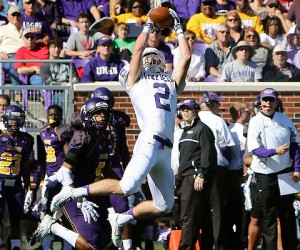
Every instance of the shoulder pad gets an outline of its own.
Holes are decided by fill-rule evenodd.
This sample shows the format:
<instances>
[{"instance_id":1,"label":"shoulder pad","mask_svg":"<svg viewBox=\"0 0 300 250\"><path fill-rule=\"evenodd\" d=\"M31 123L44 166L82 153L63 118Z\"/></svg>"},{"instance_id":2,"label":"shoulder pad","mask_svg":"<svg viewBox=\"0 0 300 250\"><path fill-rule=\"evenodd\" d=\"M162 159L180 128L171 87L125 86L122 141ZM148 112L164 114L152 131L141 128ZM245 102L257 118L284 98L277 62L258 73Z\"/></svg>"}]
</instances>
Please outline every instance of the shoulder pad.
<instances>
[{"instance_id":1,"label":"shoulder pad","mask_svg":"<svg viewBox=\"0 0 300 250\"><path fill-rule=\"evenodd\" d=\"M74 133L74 131L73 127L67 124L62 124L57 127L57 132L60 137L65 140L70 141Z\"/></svg>"},{"instance_id":2,"label":"shoulder pad","mask_svg":"<svg viewBox=\"0 0 300 250\"><path fill-rule=\"evenodd\" d=\"M87 144L89 144L91 140L91 137L89 133L84 129L80 130L77 130L75 131L70 144L72 144L74 146L81 146Z\"/></svg>"}]
</instances>

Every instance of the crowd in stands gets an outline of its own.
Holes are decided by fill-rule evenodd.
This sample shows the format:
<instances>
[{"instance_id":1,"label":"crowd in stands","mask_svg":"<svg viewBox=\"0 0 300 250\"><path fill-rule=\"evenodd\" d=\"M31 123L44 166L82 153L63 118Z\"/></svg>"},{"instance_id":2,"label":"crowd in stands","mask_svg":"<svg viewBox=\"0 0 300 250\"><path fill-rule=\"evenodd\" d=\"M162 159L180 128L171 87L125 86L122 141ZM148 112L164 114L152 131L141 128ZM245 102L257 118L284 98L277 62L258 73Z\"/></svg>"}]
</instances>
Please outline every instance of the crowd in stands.
<instances>
[{"instance_id":1,"label":"crowd in stands","mask_svg":"<svg viewBox=\"0 0 300 250\"><path fill-rule=\"evenodd\" d=\"M235 1L221 0L184 1L176 0L151 1L143 0L123 0L99 1L89 0L81 1L59 0L55 1L47 0L0 1L0 15L1 19L0 34L0 56L2 60L12 59L23 60L48 59L50 52L47 45L49 41L60 40L60 54L54 59L67 58L72 58L77 74L74 79L64 79L64 82L75 83L79 82L106 81L116 81L118 72L126 64L130 62L135 39L141 31L143 25L146 21L147 13L150 9L160 6L172 8L177 12L186 33L193 54L187 80L195 82L206 81L223 81L222 74L225 65L235 60L233 53L235 47L241 41L245 41L254 49L254 53L249 53L247 60L252 62L260 69L260 76L256 81L299 81L300 53L300 21L299 1L270 0L260 1L239 0ZM51 74L52 80L45 80L50 74L44 75L45 70L40 71L41 63L13 63L2 63L6 78L12 85L28 84L35 85L47 85L62 81L55 77L55 73ZM149 37L147 46L159 49L166 57L166 71L172 70L180 57L180 53L177 48L178 42L174 32L172 28L153 31ZM280 60L284 62L284 66L280 68L273 64L273 48L278 45L282 46L281 51L275 52L282 55ZM279 78L268 77L269 63L278 70ZM111 41L104 43L99 39L104 36L108 36ZM230 77L225 81L252 80ZM252 74L245 69L237 73L241 75ZM297 66L290 69L290 64Z\"/></svg>"},{"instance_id":2,"label":"crowd in stands","mask_svg":"<svg viewBox=\"0 0 300 250\"><path fill-rule=\"evenodd\" d=\"M187 81L194 82L209 81L240 82L276 82L300 81L300 0L289 1L281 0L252 1L244 0L231 1L227 0L204 0L200 1L162 0L129 0L128 2L120 0L84 0L80 1L66 0L13 0L3 2L0 6L0 57L3 62L2 67L11 85L61 85L102 81L118 81L118 76L124 65L129 64L132 56L135 40L147 18L148 11L154 7L165 6L172 8L177 12L184 27L184 33L192 54L191 62L187 75ZM165 72L175 68L182 58L178 45L176 33L170 29L154 29L149 35L146 46L158 49L166 59ZM213 205L216 212L219 207L219 219L213 222L214 231L213 240L217 249L221 249L225 237L234 236L234 232L222 232L229 229L221 224L228 219L239 219L239 222L229 221L230 226L236 225L240 226L236 232L241 235L241 218L236 216L225 218L222 208L224 204L217 204L226 199L220 192L224 190L214 190L215 200ZM215 108L218 114L221 99L209 92L210 96L201 98L200 115L201 120L211 120L208 118L202 118ZM45 128L49 133L61 124L61 108L52 105L47 114L49 128ZM233 107L232 111L249 120L249 108L242 103L234 103L239 107ZM34 62L41 59L59 60L63 58L73 59L73 65L57 62ZM215 185L226 186L221 177L224 169L219 168L220 175ZM261 98L261 101L272 102L275 110L278 94L271 100ZM223 157L218 163L220 167L229 165L229 161ZM4 62L9 59L24 60L33 60L33 62ZM241 249L242 242L238 242L239 246L231 249ZM233 114L232 118L236 121L240 118ZM238 179L229 175L228 180ZM59 150L64 151L64 143ZM238 213L243 213L241 206ZM226 146L234 146L231 142ZM283 237L285 245L287 237ZM239 174L243 173L239 167ZM44 208L49 210L49 205ZM55 110L51 115L51 109ZM60 139L61 135L55 135ZM233 203L228 207L234 207ZM130 236L124 239L130 240ZM124 130L126 125L122 124Z\"/></svg>"}]
</instances>

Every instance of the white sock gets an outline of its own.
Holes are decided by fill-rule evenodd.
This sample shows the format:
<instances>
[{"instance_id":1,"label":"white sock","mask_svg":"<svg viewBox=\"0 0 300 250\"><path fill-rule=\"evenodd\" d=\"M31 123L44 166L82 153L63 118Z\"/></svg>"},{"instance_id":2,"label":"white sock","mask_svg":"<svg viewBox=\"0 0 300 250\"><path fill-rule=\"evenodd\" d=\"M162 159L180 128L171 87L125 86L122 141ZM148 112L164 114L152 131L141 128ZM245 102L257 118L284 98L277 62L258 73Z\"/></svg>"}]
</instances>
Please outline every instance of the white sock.
<instances>
[{"instance_id":1,"label":"white sock","mask_svg":"<svg viewBox=\"0 0 300 250\"><path fill-rule=\"evenodd\" d=\"M117 224L122 225L126 224L132 220L134 220L134 219L133 215L123 214L119 214L119 216L117 218Z\"/></svg>"},{"instance_id":2,"label":"white sock","mask_svg":"<svg viewBox=\"0 0 300 250\"><path fill-rule=\"evenodd\" d=\"M125 250L129 250L132 246L132 239L125 239L127 240L122 240L123 244L123 249Z\"/></svg>"},{"instance_id":3,"label":"white sock","mask_svg":"<svg viewBox=\"0 0 300 250\"><path fill-rule=\"evenodd\" d=\"M58 236L62 238L68 242L74 247L75 247L76 241L79 235L79 234L72 231L62 226L58 223L55 223L51 225L51 231L53 234Z\"/></svg>"},{"instance_id":4,"label":"white sock","mask_svg":"<svg viewBox=\"0 0 300 250\"><path fill-rule=\"evenodd\" d=\"M51 249L51 244L54 239L53 240L53 236L47 236L45 237L44 237L42 242L42 246L44 250L48 250Z\"/></svg>"}]
</instances>

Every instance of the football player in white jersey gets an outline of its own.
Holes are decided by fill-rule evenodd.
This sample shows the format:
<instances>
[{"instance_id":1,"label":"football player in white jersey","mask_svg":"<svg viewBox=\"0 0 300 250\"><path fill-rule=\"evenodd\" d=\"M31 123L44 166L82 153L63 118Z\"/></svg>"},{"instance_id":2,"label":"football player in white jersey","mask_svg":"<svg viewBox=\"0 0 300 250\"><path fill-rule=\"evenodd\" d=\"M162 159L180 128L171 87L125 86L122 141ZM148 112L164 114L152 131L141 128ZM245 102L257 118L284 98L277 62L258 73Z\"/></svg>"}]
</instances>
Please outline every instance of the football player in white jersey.
<instances>
[{"instance_id":1,"label":"football player in white jersey","mask_svg":"<svg viewBox=\"0 0 300 250\"><path fill-rule=\"evenodd\" d=\"M52 200L52 211L58 210L62 206L74 199L79 197L91 195L124 194L128 196L137 192L140 185L147 176L153 199L145 201L123 214L110 214L109 218L112 228L112 239L114 244L118 247L122 247L121 235L124 225L135 219L140 219L153 216L158 216L170 212L174 202L174 178L173 171L171 167L171 151L174 132L174 119L176 110L177 96L185 88L185 81L191 58L191 53L176 12L170 9L170 13L174 19L174 28L177 34L182 59L173 72L164 72L165 68L165 59L163 54L156 49L152 48L146 48L148 36L156 28L150 18L148 18L144 28L136 41L133 54L130 65L126 65L120 72L119 79L129 95L136 113L138 122L141 132L135 145L132 158L127 167L121 181L110 179L106 179L81 188L65 188Z\"/></svg>"}]
</instances>

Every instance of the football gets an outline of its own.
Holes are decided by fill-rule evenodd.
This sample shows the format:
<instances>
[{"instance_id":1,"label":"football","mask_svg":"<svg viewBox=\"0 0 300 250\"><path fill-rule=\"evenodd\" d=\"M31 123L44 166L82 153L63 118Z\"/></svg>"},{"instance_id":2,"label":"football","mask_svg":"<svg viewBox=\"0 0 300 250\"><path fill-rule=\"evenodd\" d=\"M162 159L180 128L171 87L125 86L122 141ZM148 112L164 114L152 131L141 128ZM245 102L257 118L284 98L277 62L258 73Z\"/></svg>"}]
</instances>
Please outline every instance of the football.
<instances>
[{"instance_id":1,"label":"football","mask_svg":"<svg viewBox=\"0 0 300 250\"><path fill-rule=\"evenodd\" d=\"M171 27L174 25L174 20L171 14L170 13L168 8L164 7L159 7L152 9L149 14L149 16L151 20L158 28L163 29Z\"/></svg>"}]
</instances>

